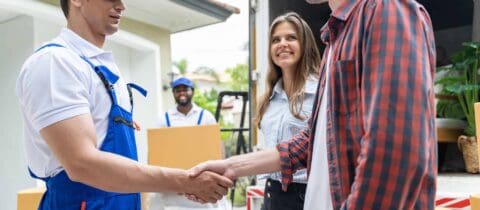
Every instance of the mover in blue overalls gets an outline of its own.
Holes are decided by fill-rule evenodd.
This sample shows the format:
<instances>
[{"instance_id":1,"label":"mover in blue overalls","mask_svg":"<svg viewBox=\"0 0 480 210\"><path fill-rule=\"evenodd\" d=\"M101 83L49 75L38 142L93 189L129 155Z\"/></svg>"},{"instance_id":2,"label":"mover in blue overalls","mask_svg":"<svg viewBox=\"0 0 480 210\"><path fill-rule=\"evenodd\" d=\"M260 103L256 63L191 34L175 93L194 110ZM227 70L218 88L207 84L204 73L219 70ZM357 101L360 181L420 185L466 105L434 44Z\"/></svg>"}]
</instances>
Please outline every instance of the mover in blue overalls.
<instances>
[{"instance_id":1,"label":"mover in blue overalls","mask_svg":"<svg viewBox=\"0 0 480 210\"><path fill-rule=\"evenodd\" d=\"M185 77L180 77L175 80L171 83L172 93L176 103L176 106L171 108L167 110L164 114L160 115L159 123L159 127L175 127L184 126L205 125L209 125L217 123L212 113L198 106L194 103L192 101L195 91L193 83L191 80Z\"/></svg>"},{"instance_id":2,"label":"mover in blue overalls","mask_svg":"<svg viewBox=\"0 0 480 210\"><path fill-rule=\"evenodd\" d=\"M80 209L98 209L125 209L140 210L140 197L139 193L116 193L108 192L77 182L71 180L64 170L52 177L39 177L29 170L31 176L42 180L46 182L47 190L42 199L38 209L78 209L78 204L80 204ZM134 133L134 129L139 129L132 120L133 100L131 92L132 88L137 90L146 97L147 91L135 84L131 83L127 84L131 104L131 108L130 112L125 110L118 104L118 100L114 86L119 77L105 66L101 65L96 66L87 58L83 56L78 56L91 66L92 70L97 74L105 86L112 103L108 117L108 126L106 135L99 150L123 156L136 161L138 160ZM51 43L43 46L37 50L37 52L48 47L66 47L55 43Z\"/></svg>"},{"instance_id":3,"label":"mover in blue overalls","mask_svg":"<svg viewBox=\"0 0 480 210\"><path fill-rule=\"evenodd\" d=\"M217 123L212 113L200 107L191 101L194 96L195 90L193 82L189 79L185 77L180 77L171 82L172 93L176 103L176 106L172 107L159 116L159 127L180 127L185 126L208 125L216 124ZM156 194L152 194L150 200L150 208L159 210L167 207L176 208L184 210L193 210L197 209L204 210L228 210L230 206L226 199L222 199L214 204L202 204L190 201L182 196L170 193L160 193Z\"/></svg>"},{"instance_id":4,"label":"mover in blue overalls","mask_svg":"<svg viewBox=\"0 0 480 210\"><path fill-rule=\"evenodd\" d=\"M230 180L214 173L208 173L198 179L189 177L185 170L137 164L137 152L134 134L135 125L132 118L133 103L131 89L135 89L146 96L146 91L134 84L125 84L117 67L114 62L112 54L101 49L105 41L105 37L117 31L122 11L126 8L121 0L61 0L61 5L67 19L68 27L64 28L59 36L47 44L39 48L24 64L18 78L16 89L24 118L25 130L25 144L30 174L45 181L47 188L38 209L59 209L63 210L76 209L140 209L140 196L137 192L172 192L193 194L204 197L209 202L217 202L232 184Z\"/></svg>"}]
</instances>

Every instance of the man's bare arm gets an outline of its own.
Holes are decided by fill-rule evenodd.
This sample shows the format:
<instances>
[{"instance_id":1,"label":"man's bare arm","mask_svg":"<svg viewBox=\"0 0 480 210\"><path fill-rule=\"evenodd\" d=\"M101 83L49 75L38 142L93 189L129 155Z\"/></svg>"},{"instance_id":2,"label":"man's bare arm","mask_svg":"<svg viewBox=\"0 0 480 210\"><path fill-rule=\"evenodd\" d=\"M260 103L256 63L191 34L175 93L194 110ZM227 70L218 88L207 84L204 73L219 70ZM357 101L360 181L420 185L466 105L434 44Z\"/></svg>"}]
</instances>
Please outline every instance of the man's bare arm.
<instances>
[{"instance_id":1,"label":"man's bare arm","mask_svg":"<svg viewBox=\"0 0 480 210\"><path fill-rule=\"evenodd\" d=\"M118 192L173 192L197 194L203 194L204 200L213 202L213 198L222 197L217 195L226 193L225 188L232 186L231 181L224 177L219 176L213 173L204 173L197 178L189 177L185 170L143 165L124 157L112 153L100 151L96 146L96 140L95 129L90 114L83 114L53 124L39 131L66 171L70 179L107 191Z\"/></svg>"},{"instance_id":2,"label":"man's bare arm","mask_svg":"<svg viewBox=\"0 0 480 210\"><path fill-rule=\"evenodd\" d=\"M280 161L280 155L277 149L275 148L266 150L242 155L234 156L230 158L223 160L219 160L207 161L196 166L190 169L190 174L193 178L198 175L204 171L210 171L218 173L223 175L233 180L239 177L273 172L280 171L281 162Z\"/></svg>"}]
</instances>

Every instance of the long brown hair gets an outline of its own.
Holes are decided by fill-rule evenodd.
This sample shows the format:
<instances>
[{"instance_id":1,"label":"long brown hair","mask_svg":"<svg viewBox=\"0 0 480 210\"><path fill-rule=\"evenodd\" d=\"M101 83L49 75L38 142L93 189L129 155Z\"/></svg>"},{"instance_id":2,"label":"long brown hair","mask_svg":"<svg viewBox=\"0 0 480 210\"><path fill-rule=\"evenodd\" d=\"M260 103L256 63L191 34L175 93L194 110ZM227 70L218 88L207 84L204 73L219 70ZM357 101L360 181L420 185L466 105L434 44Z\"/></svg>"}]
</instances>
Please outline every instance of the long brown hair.
<instances>
[{"instance_id":1,"label":"long brown hair","mask_svg":"<svg viewBox=\"0 0 480 210\"><path fill-rule=\"evenodd\" d=\"M269 65L266 80L266 90L260 100L257 111L255 122L260 128L260 123L265 112L269 104L274 87L278 80L282 78L282 72L280 67L273 62L271 52L272 41L271 41L275 28L281 23L287 22L293 25L296 31L300 45L301 58L294 74L292 83L293 89L293 94L289 96L289 108L291 113L298 119L302 120L305 118L301 114L304 97L304 87L307 79L310 74L318 75L318 70L320 63L320 55L312 31L306 22L295 12L289 12L277 17L272 23L270 27L269 38L268 51Z\"/></svg>"}]
</instances>

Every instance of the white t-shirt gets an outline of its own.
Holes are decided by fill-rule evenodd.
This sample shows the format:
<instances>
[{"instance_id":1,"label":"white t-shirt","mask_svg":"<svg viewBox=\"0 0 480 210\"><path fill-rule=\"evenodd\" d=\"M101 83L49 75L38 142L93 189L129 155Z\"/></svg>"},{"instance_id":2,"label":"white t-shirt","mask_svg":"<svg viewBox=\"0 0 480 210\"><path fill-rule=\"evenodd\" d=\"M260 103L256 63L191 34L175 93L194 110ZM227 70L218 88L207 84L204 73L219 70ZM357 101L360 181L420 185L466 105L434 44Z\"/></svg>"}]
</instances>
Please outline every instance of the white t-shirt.
<instances>
[{"instance_id":1,"label":"white t-shirt","mask_svg":"<svg viewBox=\"0 0 480 210\"><path fill-rule=\"evenodd\" d=\"M326 81L323 94L323 98L321 102L318 114L314 139L315 139L313 147L312 159L310 173L308 179L305 201L304 206L304 210L333 210L333 207L331 198L328 168L327 145L327 103L329 91L329 66L331 58L331 46L328 52L326 64Z\"/></svg>"},{"instance_id":2,"label":"white t-shirt","mask_svg":"<svg viewBox=\"0 0 480 210\"><path fill-rule=\"evenodd\" d=\"M69 29L64 28L58 37L47 43L56 43L67 47L47 47L35 53L26 60L17 79L16 90L23 116L25 145L28 167L39 177L51 177L63 170L59 162L40 135L39 130L57 122L83 114L91 114L96 129L97 147L100 147L106 135L108 124L108 116L111 105L111 100L103 84L90 65L78 55L82 55L89 59L94 65L105 65L120 78L114 86L120 106L127 110L131 108L125 83L114 61L113 54L99 48L85 40Z\"/></svg>"},{"instance_id":3,"label":"white t-shirt","mask_svg":"<svg viewBox=\"0 0 480 210\"><path fill-rule=\"evenodd\" d=\"M196 104L192 103L192 108L186 115L178 111L176 107L170 108L167 112L169 116L170 125L171 127L190 126L198 125L197 124L202 108L198 107ZM212 113L205 109L200 125L209 125L217 123ZM160 127L168 127L166 120L164 112L159 114L159 118L158 125Z\"/></svg>"}]
</instances>

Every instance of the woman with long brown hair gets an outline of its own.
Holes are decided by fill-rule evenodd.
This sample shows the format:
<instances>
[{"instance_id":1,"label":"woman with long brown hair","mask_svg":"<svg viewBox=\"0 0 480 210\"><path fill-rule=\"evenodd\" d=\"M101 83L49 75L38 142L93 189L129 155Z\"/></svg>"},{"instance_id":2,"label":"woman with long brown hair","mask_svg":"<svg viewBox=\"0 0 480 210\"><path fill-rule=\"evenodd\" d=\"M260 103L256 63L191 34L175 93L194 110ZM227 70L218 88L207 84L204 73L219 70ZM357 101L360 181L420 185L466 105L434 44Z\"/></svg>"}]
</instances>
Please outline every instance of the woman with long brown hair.
<instances>
[{"instance_id":1,"label":"woman with long brown hair","mask_svg":"<svg viewBox=\"0 0 480 210\"><path fill-rule=\"evenodd\" d=\"M276 18L270 26L269 41L269 66L266 81L266 90L259 103L256 119L256 123L262 131L266 148L272 148L282 141L287 140L307 126L307 119L311 113L318 82L318 70L320 63L320 55L312 31L306 23L297 13L289 12ZM280 182L281 178L280 173L274 173L261 176L261 178L267 178L265 189L264 210L280 210L284 209L293 210L302 210L307 180L305 169L294 174L294 183L289 186L286 192L282 191Z\"/></svg>"}]
</instances>

